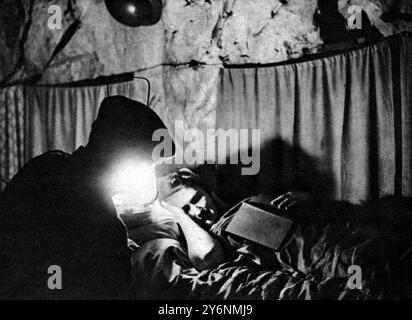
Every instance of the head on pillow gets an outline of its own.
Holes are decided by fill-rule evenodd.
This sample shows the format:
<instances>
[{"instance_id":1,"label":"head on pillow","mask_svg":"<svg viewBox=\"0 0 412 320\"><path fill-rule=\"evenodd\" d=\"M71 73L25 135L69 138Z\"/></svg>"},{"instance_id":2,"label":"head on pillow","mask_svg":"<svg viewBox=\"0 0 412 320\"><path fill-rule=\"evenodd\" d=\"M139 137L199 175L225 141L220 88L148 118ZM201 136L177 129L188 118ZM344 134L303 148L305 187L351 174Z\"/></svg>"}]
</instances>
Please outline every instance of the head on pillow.
<instances>
[{"instance_id":1,"label":"head on pillow","mask_svg":"<svg viewBox=\"0 0 412 320\"><path fill-rule=\"evenodd\" d=\"M196 222L203 227L208 228L218 219L218 209L215 201L213 198L201 184L199 176L189 169L183 168L169 175L168 180L168 190L164 200L171 204L181 208Z\"/></svg>"}]
</instances>

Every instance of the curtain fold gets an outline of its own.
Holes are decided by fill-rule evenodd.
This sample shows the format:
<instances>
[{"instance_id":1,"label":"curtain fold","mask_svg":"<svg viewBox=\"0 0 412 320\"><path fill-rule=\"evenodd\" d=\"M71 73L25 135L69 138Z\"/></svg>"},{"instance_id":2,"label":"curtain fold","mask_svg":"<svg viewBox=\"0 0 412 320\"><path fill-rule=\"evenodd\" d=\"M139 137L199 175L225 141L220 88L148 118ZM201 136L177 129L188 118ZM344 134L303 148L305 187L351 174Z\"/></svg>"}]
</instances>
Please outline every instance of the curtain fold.
<instances>
[{"instance_id":1,"label":"curtain fold","mask_svg":"<svg viewBox=\"0 0 412 320\"><path fill-rule=\"evenodd\" d=\"M135 81L128 81L115 84L96 86L66 87L32 86L25 87L25 107L27 111L27 134L26 159L30 159L49 150L62 150L66 152L72 152L80 146L87 144L89 135L93 121L96 117L101 101L109 95L122 95L146 103L146 90L142 84Z\"/></svg>"},{"instance_id":2,"label":"curtain fold","mask_svg":"<svg viewBox=\"0 0 412 320\"><path fill-rule=\"evenodd\" d=\"M395 150L395 123L394 112L403 112L403 123L404 133L409 132L403 136L403 195L411 195L410 176L410 96L405 96L411 70L405 64L412 51L402 44L403 60L393 56L390 39L374 45L326 58L293 64L252 68L227 68L222 71L220 94L217 113L217 127L224 129L245 129L260 128L261 168L258 177L242 177L232 166L219 166L220 180L225 186L221 188L232 192L228 196L250 192L267 192L275 194L290 189L304 189L327 198L357 202L395 193L395 178L397 165L402 159L397 158ZM393 70L394 61L403 71L403 103L399 109L394 107Z\"/></svg>"},{"instance_id":3,"label":"curtain fold","mask_svg":"<svg viewBox=\"0 0 412 320\"><path fill-rule=\"evenodd\" d=\"M0 88L0 178L4 181L8 182L21 166L22 167L25 162L25 145L26 141L25 130L25 115L23 91L23 86ZM0 181L0 191L5 187L5 183Z\"/></svg>"},{"instance_id":4,"label":"curtain fold","mask_svg":"<svg viewBox=\"0 0 412 320\"><path fill-rule=\"evenodd\" d=\"M401 119L402 123L400 135L401 135L402 147L401 155L400 156L402 161L401 165L402 169L402 194L405 196L412 196L412 36L403 37L401 46L400 57L401 62L400 71L401 105Z\"/></svg>"},{"instance_id":5,"label":"curtain fold","mask_svg":"<svg viewBox=\"0 0 412 320\"><path fill-rule=\"evenodd\" d=\"M216 117L216 127L224 129L260 129L260 171L258 176L242 176L239 165L218 166L220 192L238 200L257 192L277 193L290 189L305 189L329 198L356 202L394 193L412 197L412 126L411 98L412 94L412 54L411 37L405 36L388 39L374 45L325 58L304 62L254 68L246 67L227 68L220 71ZM146 103L146 85L137 80L109 85L109 94L106 85L84 86L15 86L0 89L0 178L7 181L31 158L49 150L56 149L71 152L87 142L92 123L96 116L101 101L108 95L120 94ZM169 115L174 114L165 107ZM253 147L249 141L248 148Z\"/></svg>"},{"instance_id":6,"label":"curtain fold","mask_svg":"<svg viewBox=\"0 0 412 320\"><path fill-rule=\"evenodd\" d=\"M122 95L146 103L147 91L146 83L135 80L109 84L88 86L83 85L77 86L13 86L0 89L0 179L0 192L4 189L6 184L28 160L50 150L61 150L67 152L72 152L80 146L87 144L92 124L97 114L101 101L109 95Z\"/></svg>"}]
</instances>

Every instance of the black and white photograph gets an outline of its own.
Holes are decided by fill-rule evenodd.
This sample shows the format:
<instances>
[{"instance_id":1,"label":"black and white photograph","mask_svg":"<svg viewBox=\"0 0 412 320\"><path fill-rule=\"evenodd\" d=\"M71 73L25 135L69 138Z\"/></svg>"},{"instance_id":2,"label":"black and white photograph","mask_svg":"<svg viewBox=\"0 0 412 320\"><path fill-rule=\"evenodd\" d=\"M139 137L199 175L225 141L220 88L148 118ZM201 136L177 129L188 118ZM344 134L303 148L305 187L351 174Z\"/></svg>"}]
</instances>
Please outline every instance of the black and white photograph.
<instances>
[{"instance_id":1,"label":"black and white photograph","mask_svg":"<svg viewBox=\"0 0 412 320\"><path fill-rule=\"evenodd\" d=\"M259 306L268 303L274 311L279 300L346 300L412 300L412 0L0 0L0 300L98 300L146 302L154 319L224 318L243 319L257 315Z\"/></svg>"}]
</instances>

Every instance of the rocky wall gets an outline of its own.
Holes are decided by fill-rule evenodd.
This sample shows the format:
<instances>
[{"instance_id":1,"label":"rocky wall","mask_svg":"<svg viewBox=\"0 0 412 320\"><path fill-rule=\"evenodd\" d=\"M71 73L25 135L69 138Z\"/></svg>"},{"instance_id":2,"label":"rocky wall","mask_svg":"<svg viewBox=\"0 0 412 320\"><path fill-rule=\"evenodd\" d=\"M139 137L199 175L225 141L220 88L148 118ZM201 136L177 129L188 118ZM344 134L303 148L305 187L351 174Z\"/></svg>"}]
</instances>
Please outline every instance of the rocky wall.
<instances>
[{"instance_id":1,"label":"rocky wall","mask_svg":"<svg viewBox=\"0 0 412 320\"><path fill-rule=\"evenodd\" d=\"M235 64L252 63L272 63L299 57L307 53L317 52L322 42L313 19L320 0L163 0L162 21L152 26L133 28L123 26L112 18L107 11L103 0L1 0L0 5L0 83L31 79L44 84L63 83L132 71L150 78L153 87L151 105L171 126L176 119L182 119L187 126L203 128L214 127L219 71L223 63ZM362 7L385 35L393 33L394 27L381 21L382 14L390 9L395 0L339 0L338 4L343 16L348 5L355 4ZM47 23L50 16L47 10L51 4L59 5L64 13L62 30L49 30ZM75 22L80 20L80 25L66 46L50 62L53 52L67 29L76 27Z\"/></svg>"}]
</instances>

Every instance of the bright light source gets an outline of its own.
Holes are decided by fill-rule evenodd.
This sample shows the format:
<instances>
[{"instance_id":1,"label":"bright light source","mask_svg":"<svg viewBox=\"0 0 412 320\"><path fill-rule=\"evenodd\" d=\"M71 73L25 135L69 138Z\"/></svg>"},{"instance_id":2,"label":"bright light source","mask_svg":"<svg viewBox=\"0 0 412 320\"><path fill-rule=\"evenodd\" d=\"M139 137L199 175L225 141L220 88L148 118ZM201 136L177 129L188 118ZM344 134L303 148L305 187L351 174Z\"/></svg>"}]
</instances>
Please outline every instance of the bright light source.
<instances>
[{"instance_id":1,"label":"bright light source","mask_svg":"<svg viewBox=\"0 0 412 320\"><path fill-rule=\"evenodd\" d=\"M155 176L154 166L147 164L128 161L119 166L112 179L112 187L113 193L112 200L119 214L140 212L146 210L148 205L152 203L157 198L157 188Z\"/></svg>"},{"instance_id":2,"label":"bright light source","mask_svg":"<svg viewBox=\"0 0 412 320\"><path fill-rule=\"evenodd\" d=\"M127 9L129 13L134 14L136 11L136 7L133 5L129 5Z\"/></svg>"}]
</instances>

